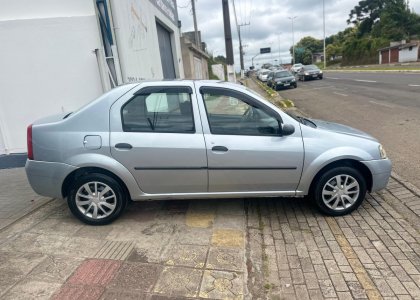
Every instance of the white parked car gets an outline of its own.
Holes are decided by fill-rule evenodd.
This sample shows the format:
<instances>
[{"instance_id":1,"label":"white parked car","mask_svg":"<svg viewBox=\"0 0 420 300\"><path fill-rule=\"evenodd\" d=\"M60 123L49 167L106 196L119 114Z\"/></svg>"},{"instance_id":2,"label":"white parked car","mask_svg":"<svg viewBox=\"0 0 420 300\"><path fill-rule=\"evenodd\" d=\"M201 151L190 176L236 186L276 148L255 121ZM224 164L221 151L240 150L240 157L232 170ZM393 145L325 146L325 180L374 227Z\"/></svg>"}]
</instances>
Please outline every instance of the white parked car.
<instances>
[{"instance_id":1,"label":"white parked car","mask_svg":"<svg viewBox=\"0 0 420 300\"><path fill-rule=\"evenodd\" d=\"M268 76L271 71L267 69L264 69L260 70L260 71L258 75L258 79L263 82L266 82L268 78Z\"/></svg>"},{"instance_id":2,"label":"white parked car","mask_svg":"<svg viewBox=\"0 0 420 300\"><path fill-rule=\"evenodd\" d=\"M294 64L291 68L291 72L294 73L298 73L301 69L303 66L303 64L299 63L298 64Z\"/></svg>"}]
</instances>

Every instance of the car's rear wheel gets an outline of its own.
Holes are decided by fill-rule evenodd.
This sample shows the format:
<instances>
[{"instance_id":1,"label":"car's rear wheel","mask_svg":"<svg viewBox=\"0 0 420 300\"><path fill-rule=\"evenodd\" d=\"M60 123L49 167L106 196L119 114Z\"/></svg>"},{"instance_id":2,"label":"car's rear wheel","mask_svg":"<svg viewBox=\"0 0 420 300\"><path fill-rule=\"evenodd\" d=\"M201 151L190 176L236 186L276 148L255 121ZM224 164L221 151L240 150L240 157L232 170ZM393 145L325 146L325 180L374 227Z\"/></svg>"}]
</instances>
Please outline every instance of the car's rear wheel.
<instances>
[{"instance_id":1,"label":"car's rear wheel","mask_svg":"<svg viewBox=\"0 0 420 300\"><path fill-rule=\"evenodd\" d=\"M82 176L75 181L67 198L68 205L73 215L85 223L91 225L102 225L109 224L121 215L125 208L127 203L127 199L121 186L116 180L109 176L97 173L91 173Z\"/></svg>"},{"instance_id":2,"label":"car's rear wheel","mask_svg":"<svg viewBox=\"0 0 420 300\"><path fill-rule=\"evenodd\" d=\"M338 167L327 171L320 176L313 190L313 195L318 208L325 214L333 216L338 216L347 214L358 208L364 199L366 194L366 181L362 174L357 169L350 167Z\"/></svg>"}]
</instances>

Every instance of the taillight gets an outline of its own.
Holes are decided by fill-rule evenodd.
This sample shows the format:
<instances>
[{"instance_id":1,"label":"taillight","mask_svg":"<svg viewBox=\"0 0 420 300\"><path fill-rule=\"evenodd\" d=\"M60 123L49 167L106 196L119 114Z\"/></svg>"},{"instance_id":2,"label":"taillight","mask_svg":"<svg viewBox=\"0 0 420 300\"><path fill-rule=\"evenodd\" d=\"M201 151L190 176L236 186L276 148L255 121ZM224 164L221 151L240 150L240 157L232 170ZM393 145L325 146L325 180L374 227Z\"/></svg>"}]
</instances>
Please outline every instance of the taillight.
<instances>
[{"instance_id":1,"label":"taillight","mask_svg":"<svg viewBox=\"0 0 420 300\"><path fill-rule=\"evenodd\" d=\"M32 133L32 124L27 127L27 144L28 158L29 160L33 160L34 159L33 152Z\"/></svg>"}]
</instances>

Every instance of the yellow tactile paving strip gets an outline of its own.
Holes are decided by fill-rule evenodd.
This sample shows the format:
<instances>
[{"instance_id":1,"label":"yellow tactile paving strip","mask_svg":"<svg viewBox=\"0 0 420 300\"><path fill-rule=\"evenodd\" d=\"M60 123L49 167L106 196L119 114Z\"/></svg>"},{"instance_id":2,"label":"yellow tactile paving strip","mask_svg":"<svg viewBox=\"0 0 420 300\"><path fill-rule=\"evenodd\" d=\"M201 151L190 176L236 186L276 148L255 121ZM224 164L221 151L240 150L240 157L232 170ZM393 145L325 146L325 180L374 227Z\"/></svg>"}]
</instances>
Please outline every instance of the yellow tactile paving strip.
<instances>
[{"instance_id":1,"label":"yellow tactile paving strip","mask_svg":"<svg viewBox=\"0 0 420 300\"><path fill-rule=\"evenodd\" d=\"M340 228L334 218L326 218L326 222L327 222L336 239L336 240L343 252L354 272L359 282L365 290L369 299L377 300L375 299L382 299L381 293L376 287L372 280L363 266L358 257Z\"/></svg>"}]
</instances>

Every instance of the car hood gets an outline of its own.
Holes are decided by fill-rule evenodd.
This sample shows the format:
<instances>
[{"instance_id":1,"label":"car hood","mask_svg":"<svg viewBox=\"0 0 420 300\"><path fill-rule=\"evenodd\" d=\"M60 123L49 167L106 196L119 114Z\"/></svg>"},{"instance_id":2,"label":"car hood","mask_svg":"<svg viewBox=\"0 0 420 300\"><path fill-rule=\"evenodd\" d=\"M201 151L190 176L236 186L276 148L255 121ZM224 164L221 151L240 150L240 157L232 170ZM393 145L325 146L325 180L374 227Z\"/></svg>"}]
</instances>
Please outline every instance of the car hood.
<instances>
[{"instance_id":1,"label":"car hood","mask_svg":"<svg viewBox=\"0 0 420 300\"><path fill-rule=\"evenodd\" d=\"M294 76L290 76L288 77L276 78L275 81L278 82L289 81L295 79L295 78Z\"/></svg>"},{"instance_id":2,"label":"car hood","mask_svg":"<svg viewBox=\"0 0 420 300\"><path fill-rule=\"evenodd\" d=\"M360 130L344 125L337 123L330 122L326 121L313 119L308 119L311 121L320 129L348 135L360 137L372 140L377 141L375 138L368 134Z\"/></svg>"}]
</instances>

